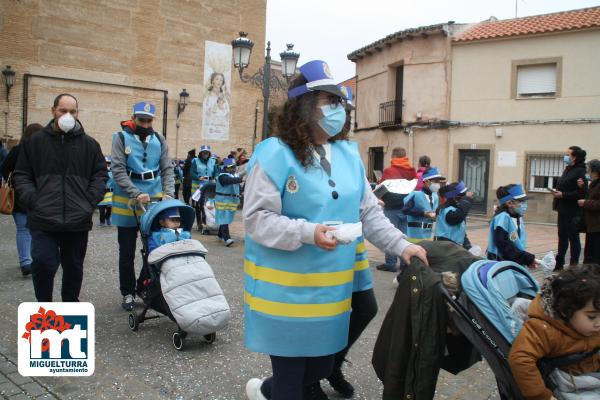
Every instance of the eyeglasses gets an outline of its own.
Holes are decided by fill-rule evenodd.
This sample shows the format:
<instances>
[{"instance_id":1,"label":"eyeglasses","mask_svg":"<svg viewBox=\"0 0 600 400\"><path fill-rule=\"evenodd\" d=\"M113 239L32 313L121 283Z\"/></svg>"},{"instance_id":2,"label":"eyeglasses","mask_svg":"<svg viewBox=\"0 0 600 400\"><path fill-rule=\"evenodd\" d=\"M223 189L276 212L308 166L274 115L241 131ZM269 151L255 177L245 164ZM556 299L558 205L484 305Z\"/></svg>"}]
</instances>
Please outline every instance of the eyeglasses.
<instances>
[{"instance_id":1,"label":"eyeglasses","mask_svg":"<svg viewBox=\"0 0 600 400\"><path fill-rule=\"evenodd\" d=\"M137 121L138 121L142 123L149 123L153 121L153 119L151 118L142 118L136 117Z\"/></svg>"},{"instance_id":2,"label":"eyeglasses","mask_svg":"<svg viewBox=\"0 0 600 400\"><path fill-rule=\"evenodd\" d=\"M319 97L317 102L321 105L329 105L333 107L336 107L341 104L341 105L345 107L347 102L346 101L346 100L338 96L331 94L326 97Z\"/></svg>"}]
</instances>

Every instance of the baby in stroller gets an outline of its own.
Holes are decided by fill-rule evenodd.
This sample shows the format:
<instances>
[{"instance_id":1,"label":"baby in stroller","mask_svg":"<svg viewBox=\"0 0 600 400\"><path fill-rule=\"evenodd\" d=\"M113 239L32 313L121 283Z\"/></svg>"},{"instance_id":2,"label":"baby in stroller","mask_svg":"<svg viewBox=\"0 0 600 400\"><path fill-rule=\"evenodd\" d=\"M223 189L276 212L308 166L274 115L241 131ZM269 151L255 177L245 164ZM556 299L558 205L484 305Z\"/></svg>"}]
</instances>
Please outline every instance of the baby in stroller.
<instances>
[{"instance_id":1,"label":"baby in stroller","mask_svg":"<svg viewBox=\"0 0 600 400\"><path fill-rule=\"evenodd\" d=\"M153 227L153 231L148 240L148 250L149 254L158 247L162 245L180 240L191 239L191 232L181 229L181 217L177 207L173 207L163 210L158 216L158 226Z\"/></svg>"},{"instance_id":2,"label":"baby in stroller","mask_svg":"<svg viewBox=\"0 0 600 400\"><path fill-rule=\"evenodd\" d=\"M510 351L509 362L514 377L525 399L552 399L553 392L545 386L543 371L537 368L540 360L577 354L579 359L565 362L550 373L550 379L555 398L561 399L600 399L600 310L600 265L581 265L572 267L546 279L541 291L533 301L529 308L530 319L525 322Z\"/></svg>"},{"instance_id":3,"label":"baby in stroller","mask_svg":"<svg viewBox=\"0 0 600 400\"><path fill-rule=\"evenodd\" d=\"M223 292L215 277L212 269L205 258L207 250L200 242L191 238L190 231L194 223L195 215L194 209L180 201L172 199L155 203L137 220L142 240L143 267L138 280L138 292L145 303L142 313L132 312L128 315L129 328L136 332L140 323L159 316L146 316L147 311L151 309L167 316L176 323L178 329L172 336L174 346L178 351L183 348L184 340L188 333L201 334L207 342L212 343L215 339L217 331L225 328L230 318L230 309ZM133 213L137 216L136 208Z\"/></svg>"}]
</instances>

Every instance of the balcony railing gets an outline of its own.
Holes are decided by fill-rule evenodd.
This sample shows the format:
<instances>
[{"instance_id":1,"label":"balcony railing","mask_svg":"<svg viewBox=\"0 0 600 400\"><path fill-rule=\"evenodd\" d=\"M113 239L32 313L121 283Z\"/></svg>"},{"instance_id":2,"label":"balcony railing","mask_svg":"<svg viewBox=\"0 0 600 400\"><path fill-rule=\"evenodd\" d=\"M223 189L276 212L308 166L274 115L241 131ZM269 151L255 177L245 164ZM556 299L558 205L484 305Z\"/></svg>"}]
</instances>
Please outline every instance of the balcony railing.
<instances>
[{"instance_id":1,"label":"balcony railing","mask_svg":"<svg viewBox=\"0 0 600 400\"><path fill-rule=\"evenodd\" d=\"M402 124L402 105L401 101L394 100L386 102L380 104L379 109L379 127L389 127L398 126Z\"/></svg>"}]
</instances>

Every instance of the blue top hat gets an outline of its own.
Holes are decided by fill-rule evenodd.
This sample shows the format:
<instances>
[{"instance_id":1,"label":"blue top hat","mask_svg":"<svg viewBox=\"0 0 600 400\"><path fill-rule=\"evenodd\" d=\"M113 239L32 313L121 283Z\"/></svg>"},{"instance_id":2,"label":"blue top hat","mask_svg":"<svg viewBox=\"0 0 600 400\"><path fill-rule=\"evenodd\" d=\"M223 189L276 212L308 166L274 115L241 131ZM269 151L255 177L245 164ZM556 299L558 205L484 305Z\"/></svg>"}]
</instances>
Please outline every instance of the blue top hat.
<instances>
[{"instance_id":1,"label":"blue top hat","mask_svg":"<svg viewBox=\"0 0 600 400\"><path fill-rule=\"evenodd\" d=\"M457 197L463 194L468 190L464 182L462 181L458 183L457 183L453 189L445 193L444 196L448 199L452 199Z\"/></svg>"},{"instance_id":2,"label":"blue top hat","mask_svg":"<svg viewBox=\"0 0 600 400\"><path fill-rule=\"evenodd\" d=\"M314 60L306 63L299 68L300 72L307 81L307 83L291 89L288 92L288 98L295 98L311 91L324 91L340 97L346 100L346 97L340 90L336 84L327 63L321 60Z\"/></svg>"},{"instance_id":3,"label":"blue top hat","mask_svg":"<svg viewBox=\"0 0 600 400\"><path fill-rule=\"evenodd\" d=\"M432 167L425 171L425 172L422 177L423 180L431 180L437 178L443 178L438 169L434 167Z\"/></svg>"},{"instance_id":4,"label":"blue top hat","mask_svg":"<svg viewBox=\"0 0 600 400\"><path fill-rule=\"evenodd\" d=\"M134 105L133 110L133 115L135 116L139 116L149 118L154 118L156 110L154 105L152 103L146 102L139 102Z\"/></svg>"},{"instance_id":5,"label":"blue top hat","mask_svg":"<svg viewBox=\"0 0 600 400\"><path fill-rule=\"evenodd\" d=\"M212 152L211 147L210 145L201 145L200 150L200 152L205 151Z\"/></svg>"},{"instance_id":6,"label":"blue top hat","mask_svg":"<svg viewBox=\"0 0 600 400\"><path fill-rule=\"evenodd\" d=\"M177 207L170 207L160 212L159 216L159 220L162 220L170 218L181 218L181 216Z\"/></svg>"},{"instance_id":7,"label":"blue top hat","mask_svg":"<svg viewBox=\"0 0 600 400\"><path fill-rule=\"evenodd\" d=\"M522 201L526 199L526 195L521 184L519 184L512 187L508 190L509 194L499 199L500 205L502 205L511 200L520 200Z\"/></svg>"},{"instance_id":8,"label":"blue top hat","mask_svg":"<svg viewBox=\"0 0 600 400\"><path fill-rule=\"evenodd\" d=\"M354 109L356 109L355 108L353 104L353 94L352 90L350 86L339 85L338 87L347 100L346 104L347 108Z\"/></svg>"},{"instance_id":9,"label":"blue top hat","mask_svg":"<svg viewBox=\"0 0 600 400\"><path fill-rule=\"evenodd\" d=\"M232 158L225 158L223 161L223 167L226 168L231 167L235 167L236 165L236 163L234 159Z\"/></svg>"}]
</instances>

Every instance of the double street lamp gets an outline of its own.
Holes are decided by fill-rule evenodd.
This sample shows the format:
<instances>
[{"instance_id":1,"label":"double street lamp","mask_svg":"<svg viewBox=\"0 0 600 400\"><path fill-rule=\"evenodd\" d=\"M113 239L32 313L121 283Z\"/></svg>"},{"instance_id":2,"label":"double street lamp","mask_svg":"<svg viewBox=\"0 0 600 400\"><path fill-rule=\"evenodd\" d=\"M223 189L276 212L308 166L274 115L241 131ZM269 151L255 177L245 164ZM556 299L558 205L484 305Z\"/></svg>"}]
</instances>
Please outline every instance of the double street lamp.
<instances>
[{"instance_id":1,"label":"double street lamp","mask_svg":"<svg viewBox=\"0 0 600 400\"><path fill-rule=\"evenodd\" d=\"M284 83L275 75L271 75L271 53L270 41L267 42L265 61L263 67L259 71L252 75L245 74L243 70L249 66L252 49L254 44L251 40L247 38L247 33L239 32L240 36L231 42L233 50L233 61L234 67L238 70L240 78L245 83L249 82L262 90L263 96L263 117L262 140L266 139L269 135L268 119L269 101L270 94L279 91L287 91L290 78L294 76L298 59L300 54L293 51L293 44L287 44L287 51L280 53L281 61L281 71L286 80Z\"/></svg>"}]
</instances>

